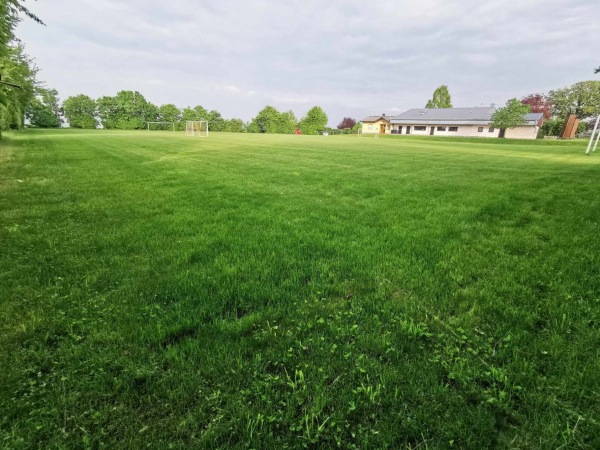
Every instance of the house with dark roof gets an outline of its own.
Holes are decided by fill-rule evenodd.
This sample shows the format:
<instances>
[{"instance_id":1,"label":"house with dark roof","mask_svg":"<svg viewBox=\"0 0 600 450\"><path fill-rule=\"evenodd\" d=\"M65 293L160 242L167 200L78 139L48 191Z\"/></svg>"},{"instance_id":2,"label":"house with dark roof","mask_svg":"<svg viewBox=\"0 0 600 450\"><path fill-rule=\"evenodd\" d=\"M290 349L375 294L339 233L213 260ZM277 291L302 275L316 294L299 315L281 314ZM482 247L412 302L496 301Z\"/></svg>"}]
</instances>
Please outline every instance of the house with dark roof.
<instances>
[{"instance_id":1,"label":"house with dark roof","mask_svg":"<svg viewBox=\"0 0 600 450\"><path fill-rule=\"evenodd\" d=\"M383 114L378 116L369 116L362 120L362 134L381 134L390 133L390 119L392 118Z\"/></svg>"},{"instance_id":2,"label":"house with dark roof","mask_svg":"<svg viewBox=\"0 0 600 450\"><path fill-rule=\"evenodd\" d=\"M389 133L396 134L428 135L474 137L500 137L526 139L535 139L543 120L543 113L529 113L525 115L526 124L505 130L492 128L491 119L497 108L490 107L422 109L411 109L390 119Z\"/></svg>"}]
</instances>

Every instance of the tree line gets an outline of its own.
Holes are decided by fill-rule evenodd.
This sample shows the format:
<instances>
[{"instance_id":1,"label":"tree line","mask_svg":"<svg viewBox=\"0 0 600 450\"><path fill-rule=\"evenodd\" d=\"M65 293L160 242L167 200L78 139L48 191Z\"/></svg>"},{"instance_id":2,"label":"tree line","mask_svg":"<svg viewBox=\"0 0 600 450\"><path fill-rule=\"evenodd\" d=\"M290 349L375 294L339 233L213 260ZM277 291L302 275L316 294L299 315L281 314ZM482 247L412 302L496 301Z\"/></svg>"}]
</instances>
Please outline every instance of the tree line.
<instances>
[{"instance_id":1,"label":"tree line","mask_svg":"<svg viewBox=\"0 0 600 450\"><path fill-rule=\"evenodd\" d=\"M145 129L148 122L162 121L173 122L177 130L184 130L186 121L199 120L207 120L211 131L290 134L300 130L304 134L316 134L326 129L328 117L320 106L312 107L301 120L297 119L292 111L279 112L274 106L266 106L248 124L239 118L225 119L217 110L208 110L201 106L180 108L173 104L155 105L148 101L139 91L120 91L114 96L103 96L96 100L83 94L67 98L60 109L72 128L96 128L100 125L107 129Z\"/></svg>"}]
</instances>

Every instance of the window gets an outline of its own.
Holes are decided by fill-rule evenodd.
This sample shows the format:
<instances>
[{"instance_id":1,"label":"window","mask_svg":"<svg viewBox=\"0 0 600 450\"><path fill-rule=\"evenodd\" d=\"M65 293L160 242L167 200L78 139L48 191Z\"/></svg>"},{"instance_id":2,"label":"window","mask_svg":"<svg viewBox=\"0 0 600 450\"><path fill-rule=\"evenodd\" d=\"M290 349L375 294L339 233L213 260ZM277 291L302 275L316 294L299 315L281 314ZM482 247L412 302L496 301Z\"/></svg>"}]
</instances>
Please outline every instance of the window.
<instances>
[{"instance_id":1,"label":"window","mask_svg":"<svg viewBox=\"0 0 600 450\"><path fill-rule=\"evenodd\" d=\"M414 129L416 131L426 131L426 126L415 126Z\"/></svg>"},{"instance_id":2,"label":"window","mask_svg":"<svg viewBox=\"0 0 600 450\"><path fill-rule=\"evenodd\" d=\"M483 132L484 128L485 127L478 127L478 132Z\"/></svg>"},{"instance_id":3,"label":"window","mask_svg":"<svg viewBox=\"0 0 600 450\"><path fill-rule=\"evenodd\" d=\"M368 127L369 130L372 130L373 126L371 123Z\"/></svg>"},{"instance_id":4,"label":"window","mask_svg":"<svg viewBox=\"0 0 600 450\"><path fill-rule=\"evenodd\" d=\"M491 127L490 126L489 131L491 133L495 131L495 128Z\"/></svg>"},{"instance_id":5,"label":"window","mask_svg":"<svg viewBox=\"0 0 600 450\"><path fill-rule=\"evenodd\" d=\"M446 127L444 126L438 126L437 129L437 131L446 131Z\"/></svg>"},{"instance_id":6,"label":"window","mask_svg":"<svg viewBox=\"0 0 600 450\"><path fill-rule=\"evenodd\" d=\"M450 127L449 126L448 131L452 132L456 132L458 131L458 127Z\"/></svg>"}]
</instances>

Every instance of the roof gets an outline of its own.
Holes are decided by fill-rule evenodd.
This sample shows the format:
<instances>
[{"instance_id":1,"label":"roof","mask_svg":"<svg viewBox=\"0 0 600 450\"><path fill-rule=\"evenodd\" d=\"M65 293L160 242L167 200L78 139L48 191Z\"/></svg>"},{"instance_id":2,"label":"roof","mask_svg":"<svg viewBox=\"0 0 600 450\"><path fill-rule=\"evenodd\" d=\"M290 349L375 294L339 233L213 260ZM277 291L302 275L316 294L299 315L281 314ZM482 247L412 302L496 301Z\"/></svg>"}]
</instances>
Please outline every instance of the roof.
<instances>
[{"instance_id":1,"label":"roof","mask_svg":"<svg viewBox=\"0 0 600 450\"><path fill-rule=\"evenodd\" d=\"M396 116L391 119L391 123L398 124L434 124L457 125L486 125L491 122L491 118L496 109L495 107L475 107L471 108L432 108L412 109ZM528 125L536 125L543 115L542 113L529 113L524 116Z\"/></svg>"},{"instance_id":2,"label":"roof","mask_svg":"<svg viewBox=\"0 0 600 450\"><path fill-rule=\"evenodd\" d=\"M383 120L387 122L390 122L391 117L383 115L378 115L380 116L369 116L362 120L361 122L366 123L373 123Z\"/></svg>"}]
</instances>

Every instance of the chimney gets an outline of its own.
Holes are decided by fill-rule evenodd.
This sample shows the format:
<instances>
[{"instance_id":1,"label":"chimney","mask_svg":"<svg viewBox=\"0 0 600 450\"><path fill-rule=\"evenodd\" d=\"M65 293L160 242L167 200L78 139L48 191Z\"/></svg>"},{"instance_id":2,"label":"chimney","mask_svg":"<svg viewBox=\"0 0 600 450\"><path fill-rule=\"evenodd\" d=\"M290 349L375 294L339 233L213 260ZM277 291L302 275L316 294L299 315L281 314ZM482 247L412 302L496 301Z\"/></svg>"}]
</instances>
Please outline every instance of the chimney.
<instances>
[{"instance_id":1,"label":"chimney","mask_svg":"<svg viewBox=\"0 0 600 450\"><path fill-rule=\"evenodd\" d=\"M495 103L491 103L490 107L491 105L491 108L495 108Z\"/></svg>"}]
</instances>

